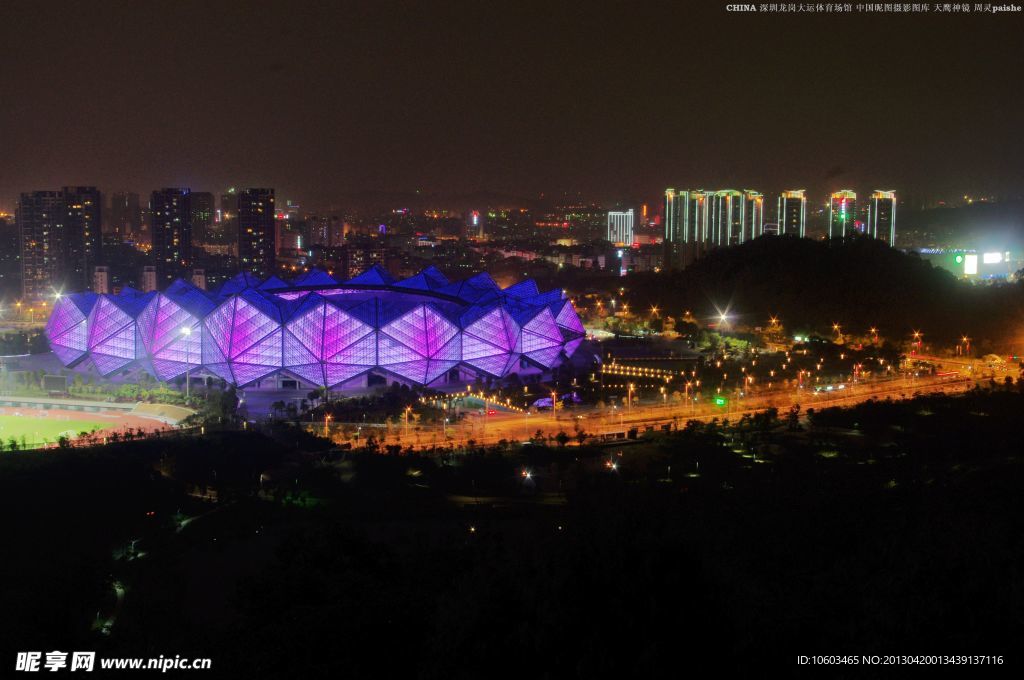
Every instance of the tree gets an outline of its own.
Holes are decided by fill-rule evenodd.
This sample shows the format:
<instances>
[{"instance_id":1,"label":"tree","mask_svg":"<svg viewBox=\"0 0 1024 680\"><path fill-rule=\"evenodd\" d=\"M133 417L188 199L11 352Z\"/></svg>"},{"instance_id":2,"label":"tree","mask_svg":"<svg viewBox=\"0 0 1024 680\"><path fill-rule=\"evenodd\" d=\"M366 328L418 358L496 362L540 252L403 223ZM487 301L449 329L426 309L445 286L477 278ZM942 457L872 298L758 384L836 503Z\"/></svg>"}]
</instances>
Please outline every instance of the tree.
<instances>
[{"instance_id":1,"label":"tree","mask_svg":"<svg viewBox=\"0 0 1024 680\"><path fill-rule=\"evenodd\" d=\"M307 398L311 404L315 404L321 400L325 392L323 388L318 387L308 393Z\"/></svg>"},{"instance_id":2,"label":"tree","mask_svg":"<svg viewBox=\"0 0 1024 680\"><path fill-rule=\"evenodd\" d=\"M571 437L564 431L559 431L555 437L555 440L560 448L564 448Z\"/></svg>"},{"instance_id":3,"label":"tree","mask_svg":"<svg viewBox=\"0 0 1024 680\"><path fill-rule=\"evenodd\" d=\"M799 404L794 404L789 410L787 418L787 423L789 431L795 431L799 429L799 416L801 408Z\"/></svg>"}]
</instances>

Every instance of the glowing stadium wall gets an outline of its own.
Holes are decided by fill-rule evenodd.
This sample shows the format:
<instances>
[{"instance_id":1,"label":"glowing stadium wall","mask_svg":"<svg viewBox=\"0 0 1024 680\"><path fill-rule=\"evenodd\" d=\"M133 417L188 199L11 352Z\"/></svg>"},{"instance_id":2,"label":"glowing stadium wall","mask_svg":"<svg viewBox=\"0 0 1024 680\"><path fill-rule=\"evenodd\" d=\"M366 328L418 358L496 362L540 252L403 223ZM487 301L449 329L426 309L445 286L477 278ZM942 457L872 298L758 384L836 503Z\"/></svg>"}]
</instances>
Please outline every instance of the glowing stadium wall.
<instances>
[{"instance_id":1,"label":"glowing stadium wall","mask_svg":"<svg viewBox=\"0 0 1024 680\"><path fill-rule=\"evenodd\" d=\"M289 284L273 277L263 282L246 273L226 282L217 293L208 293L180 279L162 292L144 294L129 288L114 296L86 292L62 296L55 305L45 331L53 352L66 367L92 366L103 376L138 365L162 381L171 380L187 372L206 371L240 387L282 372L311 385L333 388L373 371L419 385L443 383L451 370L460 367L499 379L528 367L548 371L573 354L586 334L572 303L558 291L540 292L532 280L502 289L485 273L453 284L433 267L398 282L377 266L347 281L337 281L322 271L308 272Z\"/></svg>"}]
</instances>

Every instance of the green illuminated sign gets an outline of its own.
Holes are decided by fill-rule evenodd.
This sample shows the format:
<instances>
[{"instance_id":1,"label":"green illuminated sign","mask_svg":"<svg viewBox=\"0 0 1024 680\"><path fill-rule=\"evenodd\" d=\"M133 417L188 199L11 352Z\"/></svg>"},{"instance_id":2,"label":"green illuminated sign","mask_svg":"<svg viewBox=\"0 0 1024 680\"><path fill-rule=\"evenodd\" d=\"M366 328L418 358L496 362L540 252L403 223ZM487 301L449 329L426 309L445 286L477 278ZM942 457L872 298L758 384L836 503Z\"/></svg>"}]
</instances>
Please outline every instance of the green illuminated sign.
<instances>
[{"instance_id":1,"label":"green illuminated sign","mask_svg":"<svg viewBox=\"0 0 1024 680\"><path fill-rule=\"evenodd\" d=\"M724 406L728 404L728 398L721 396L716 396L714 399L714 404L717 406Z\"/></svg>"}]
</instances>

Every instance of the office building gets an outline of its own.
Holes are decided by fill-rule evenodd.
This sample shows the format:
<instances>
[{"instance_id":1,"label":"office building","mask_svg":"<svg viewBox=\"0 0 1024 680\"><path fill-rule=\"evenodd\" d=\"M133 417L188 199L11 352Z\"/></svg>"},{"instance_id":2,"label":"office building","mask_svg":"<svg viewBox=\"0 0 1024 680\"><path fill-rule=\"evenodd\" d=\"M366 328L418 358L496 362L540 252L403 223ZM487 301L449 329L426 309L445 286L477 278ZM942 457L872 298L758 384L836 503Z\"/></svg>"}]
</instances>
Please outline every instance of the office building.
<instances>
[{"instance_id":1,"label":"office building","mask_svg":"<svg viewBox=\"0 0 1024 680\"><path fill-rule=\"evenodd\" d=\"M618 245L631 246L633 242L634 224L634 213L633 208L625 211L610 211L607 215L607 240L612 243Z\"/></svg>"}]
</instances>

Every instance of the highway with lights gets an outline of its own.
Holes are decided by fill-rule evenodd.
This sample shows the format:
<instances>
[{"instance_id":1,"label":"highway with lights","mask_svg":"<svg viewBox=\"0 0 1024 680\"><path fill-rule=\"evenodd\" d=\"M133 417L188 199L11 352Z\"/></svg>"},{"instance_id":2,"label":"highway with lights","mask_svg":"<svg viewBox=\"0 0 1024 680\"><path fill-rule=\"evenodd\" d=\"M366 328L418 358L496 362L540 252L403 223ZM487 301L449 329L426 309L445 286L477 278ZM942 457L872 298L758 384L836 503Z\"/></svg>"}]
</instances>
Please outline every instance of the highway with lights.
<instances>
[{"instance_id":1,"label":"highway with lights","mask_svg":"<svg viewBox=\"0 0 1024 680\"><path fill-rule=\"evenodd\" d=\"M435 427L419 426L412 430L400 427L378 439L381 445L397 445L418 450L476 445L493 445L502 442L526 442L540 434L550 440L563 431L574 444L582 431L587 441L616 441L649 431L682 428L689 420L708 421L713 419L734 421L775 407L783 418L793 406L799 406L802 417L809 408L819 409L836 406L847 406L874 399L904 399L920 394L940 393L953 394L970 390L978 381L951 370L940 375L918 377L911 374L901 377L870 380L819 390L807 387L763 389L750 392L740 398L690 397L681 403L665 398L658 400L633 399L629 407L611 407L579 406L572 408L534 412L505 410L499 403L470 412L457 424ZM355 445L359 441L338 439L338 443L349 442Z\"/></svg>"}]
</instances>

